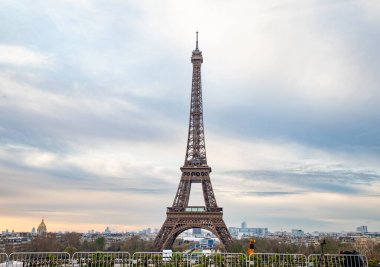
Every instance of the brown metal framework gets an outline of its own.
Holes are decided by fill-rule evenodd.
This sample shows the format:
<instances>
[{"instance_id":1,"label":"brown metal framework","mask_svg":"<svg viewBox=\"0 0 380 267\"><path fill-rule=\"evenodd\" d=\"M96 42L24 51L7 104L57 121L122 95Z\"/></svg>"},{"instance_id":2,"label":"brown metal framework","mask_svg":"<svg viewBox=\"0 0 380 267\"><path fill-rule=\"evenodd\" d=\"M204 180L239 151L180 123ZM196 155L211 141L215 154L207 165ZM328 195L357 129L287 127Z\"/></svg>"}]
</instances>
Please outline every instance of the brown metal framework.
<instances>
[{"instance_id":1,"label":"brown metal framework","mask_svg":"<svg viewBox=\"0 0 380 267\"><path fill-rule=\"evenodd\" d=\"M184 165L181 169L182 175L172 207L167 207L167 218L160 230L155 240L155 246L157 250L167 249L171 248L177 236L185 230L193 228L200 228L208 230L215 234L225 246L233 240L223 220L223 209L217 205L210 178L211 168L207 164L203 120L202 91L201 80L201 65L203 62L202 52L198 49L198 31L196 34L196 48L192 53L191 61L193 65L192 88L191 97L189 127L186 153ZM202 187L205 206L188 206L191 188L191 183L201 183Z\"/></svg>"}]
</instances>

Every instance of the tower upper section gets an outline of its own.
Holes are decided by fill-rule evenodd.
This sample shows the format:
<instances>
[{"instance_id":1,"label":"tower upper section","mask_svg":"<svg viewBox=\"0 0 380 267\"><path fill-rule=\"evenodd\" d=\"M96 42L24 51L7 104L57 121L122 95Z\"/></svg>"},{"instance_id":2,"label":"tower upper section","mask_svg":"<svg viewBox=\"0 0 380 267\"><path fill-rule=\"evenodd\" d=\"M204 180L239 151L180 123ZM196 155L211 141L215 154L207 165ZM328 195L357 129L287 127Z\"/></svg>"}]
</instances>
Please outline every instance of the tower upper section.
<instances>
[{"instance_id":1,"label":"tower upper section","mask_svg":"<svg viewBox=\"0 0 380 267\"><path fill-rule=\"evenodd\" d=\"M194 51L193 49L191 60L193 67L192 86L191 95L190 112L189 127L187 145L184 167L199 166L207 166L207 162L206 153L204 133L203 118L202 90L201 79L201 65L203 62L203 57L201 52L198 47L198 32L196 32L196 47Z\"/></svg>"},{"instance_id":2,"label":"tower upper section","mask_svg":"<svg viewBox=\"0 0 380 267\"><path fill-rule=\"evenodd\" d=\"M203 63L203 61L202 52L199 50L198 45L198 32L196 32L196 46L195 51L194 49L192 53L191 62L194 64L199 64L199 65ZM194 72L193 73L194 75ZM194 76L193 77L194 79Z\"/></svg>"}]
</instances>

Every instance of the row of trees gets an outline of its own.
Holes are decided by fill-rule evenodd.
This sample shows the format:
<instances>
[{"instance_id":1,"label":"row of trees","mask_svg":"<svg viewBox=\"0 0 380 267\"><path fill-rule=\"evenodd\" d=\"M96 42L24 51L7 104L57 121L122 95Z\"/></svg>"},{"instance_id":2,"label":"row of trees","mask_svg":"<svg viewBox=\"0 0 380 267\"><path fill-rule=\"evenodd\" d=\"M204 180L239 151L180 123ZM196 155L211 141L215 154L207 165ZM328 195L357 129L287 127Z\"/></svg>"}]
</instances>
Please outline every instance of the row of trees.
<instances>
[{"instance_id":1,"label":"row of trees","mask_svg":"<svg viewBox=\"0 0 380 267\"><path fill-rule=\"evenodd\" d=\"M323 250L324 254L338 254L342 251L356 251L368 257L369 262L369 266L380 266L380 243L376 243L369 240L369 244L359 247L353 244L349 243L344 243L337 240L333 238L326 238ZM285 243L280 240L263 238L256 238L255 252L260 253L279 253L302 254L306 255L315 254L321 254L321 246L309 246ZM229 252L244 253L247 251L249 243L247 239L240 240L234 240L228 249Z\"/></svg>"},{"instance_id":2,"label":"row of trees","mask_svg":"<svg viewBox=\"0 0 380 267\"><path fill-rule=\"evenodd\" d=\"M301 254L308 255L313 254L317 254L321 253L321 246L312 246L300 245L292 243L286 243L279 239L257 238L256 237L255 252L276 253L282 253ZM335 239L331 238L326 238L325 240L326 244L324 246L324 253L329 254L335 254L341 251L353 250L355 249L352 244L342 243ZM240 240L234 240L232 244L229 246L228 251L238 253L242 252L246 252L249 244L248 239L244 239Z\"/></svg>"},{"instance_id":3,"label":"row of trees","mask_svg":"<svg viewBox=\"0 0 380 267\"><path fill-rule=\"evenodd\" d=\"M107 245L105 237L99 237L92 241L84 240L83 242L81 239L81 234L77 233L67 233L62 236L58 237L54 234L51 234L45 237L37 237L33 239L30 243L24 245L19 251L32 252L67 252L72 254L78 251L84 252L97 251L127 251L131 253L137 252L148 251L154 251L153 241L146 241L137 236L133 236L128 240L124 242L114 242ZM15 251L6 251L6 253L10 253Z\"/></svg>"}]
</instances>

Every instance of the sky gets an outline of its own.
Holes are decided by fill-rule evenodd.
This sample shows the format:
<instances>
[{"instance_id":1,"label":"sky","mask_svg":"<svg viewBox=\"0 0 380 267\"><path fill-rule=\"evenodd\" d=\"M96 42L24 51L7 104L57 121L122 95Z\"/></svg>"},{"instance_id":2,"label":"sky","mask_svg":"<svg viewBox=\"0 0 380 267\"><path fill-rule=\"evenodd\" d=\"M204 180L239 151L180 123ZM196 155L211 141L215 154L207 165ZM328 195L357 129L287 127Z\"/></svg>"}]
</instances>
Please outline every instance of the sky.
<instances>
[{"instance_id":1,"label":"sky","mask_svg":"<svg viewBox=\"0 0 380 267\"><path fill-rule=\"evenodd\" d=\"M306 231L350 231L367 224L369 231L380 231L380 52L380 1L376 0L199 0L191 1L41 0L3 0L0 6L0 230L31 231L44 217L48 231L102 231L108 226L115 231L131 231L147 228L160 228L166 217L166 207L171 207L181 175L180 168L184 164L188 125L192 74L191 53L195 46L195 31L199 29L199 48L203 51L202 79L206 146L208 163L212 168L211 178L218 205L224 208L223 216L227 226L239 226L245 220L249 227L266 227L271 231L302 229ZM196 183L191 189L190 205L203 205L200 186Z\"/></svg>"}]
</instances>

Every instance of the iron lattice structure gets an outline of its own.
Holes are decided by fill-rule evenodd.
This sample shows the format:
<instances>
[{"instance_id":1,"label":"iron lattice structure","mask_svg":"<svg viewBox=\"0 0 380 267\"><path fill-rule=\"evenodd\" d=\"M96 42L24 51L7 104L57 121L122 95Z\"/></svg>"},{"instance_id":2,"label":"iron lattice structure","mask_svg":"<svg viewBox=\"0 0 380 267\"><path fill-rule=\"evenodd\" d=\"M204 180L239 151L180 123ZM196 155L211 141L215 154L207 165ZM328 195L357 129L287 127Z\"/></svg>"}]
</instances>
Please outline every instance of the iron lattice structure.
<instances>
[{"instance_id":1,"label":"iron lattice structure","mask_svg":"<svg viewBox=\"0 0 380 267\"><path fill-rule=\"evenodd\" d=\"M203 62L202 52L198 49L198 31L196 34L196 47L192 53L191 62L193 66L192 86L188 138L184 166L180 168L182 173L180 182L172 206L167 208L167 217L156 238L154 243L157 250L170 249L178 235L184 231L193 228L200 228L208 230L218 237L221 242L226 246L233 240L223 220L223 209L218 207L210 179L211 168L207 164L203 120L202 88L201 81L201 65ZM205 206L188 206L192 183L201 183L202 187Z\"/></svg>"}]
</instances>

